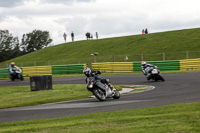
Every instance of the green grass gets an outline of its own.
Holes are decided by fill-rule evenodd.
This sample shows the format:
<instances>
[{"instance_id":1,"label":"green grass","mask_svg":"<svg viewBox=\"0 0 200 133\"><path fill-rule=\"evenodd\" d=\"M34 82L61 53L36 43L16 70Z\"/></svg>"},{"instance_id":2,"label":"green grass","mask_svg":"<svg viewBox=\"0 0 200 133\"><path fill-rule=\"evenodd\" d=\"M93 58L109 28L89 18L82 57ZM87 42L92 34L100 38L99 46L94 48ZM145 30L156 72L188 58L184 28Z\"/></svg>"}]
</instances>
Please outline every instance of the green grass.
<instances>
[{"instance_id":1,"label":"green grass","mask_svg":"<svg viewBox=\"0 0 200 133\"><path fill-rule=\"evenodd\" d=\"M140 54L144 54L144 60L162 60L162 52L166 53L166 60L182 59L186 59L186 51L189 51L189 58L200 58L200 27L195 29L190 29L166 32L150 34L140 35L136 35L121 37L93 40L78 41L69 43L62 44L46 48L14 59L0 63L0 67L6 68L5 64L14 61L18 66L22 65L23 66L33 66L36 60L36 65L43 65L43 66L51 64L51 65L66 64L89 63L93 62L93 58L90 53L99 52L99 55L95 57L97 62L123 61L124 61L125 54L129 56L129 62L142 60ZM193 52L192 54L190 51L197 51L197 53Z\"/></svg>"},{"instance_id":2,"label":"green grass","mask_svg":"<svg viewBox=\"0 0 200 133\"><path fill-rule=\"evenodd\" d=\"M49 119L44 119L27 121L0 123L0 132L5 133L13 132L18 133L27 133L31 132L31 133L35 132L40 133L53 133L57 132L62 133L200 133L200 102L195 103L177 104L172 105L157 107L144 108L138 109L134 109L119 111L108 112L98 113L93 113L82 115L65 117Z\"/></svg>"},{"instance_id":3,"label":"green grass","mask_svg":"<svg viewBox=\"0 0 200 133\"><path fill-rule=\"evenodd\" d=\"M35 91L31 91L30 86L25 86L5 87L0 87L0 109L14 107L28 106L41 104L57 102L74 100L78 99L82 99L89 98L89 96L92 96L92 93L87 90L86 85L72 84L68 84L66 85L53 85L53 89L51 90ZM121 87L115 85L116 89L121 90Z\"/></svg>"}]
</instances>

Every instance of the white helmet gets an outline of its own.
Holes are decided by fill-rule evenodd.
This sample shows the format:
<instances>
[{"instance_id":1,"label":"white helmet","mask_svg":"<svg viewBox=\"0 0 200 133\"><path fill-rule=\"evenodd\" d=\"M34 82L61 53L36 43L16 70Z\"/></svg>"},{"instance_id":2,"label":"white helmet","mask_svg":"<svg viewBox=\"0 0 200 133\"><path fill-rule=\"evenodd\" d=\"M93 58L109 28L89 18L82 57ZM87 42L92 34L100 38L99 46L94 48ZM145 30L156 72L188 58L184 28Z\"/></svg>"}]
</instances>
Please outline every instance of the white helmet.
<instances>
[{"instance_id":1,"label":"white helmet","mask_svg":"<svg viewBox=\"0 0 200 133\"><path fill-rule=\"evenodd\" d=\"M91 73L91 69L87 67L83 70L83 73L87 76Z\"/></svg>"},{"instance_id":2,"label":"white helmet","mask_svg":"<svg viewBox=\"0 0 200 133\"><path fill-rule=\"evenodd\" d=\"M142 66L146 66L144 65L148 64L144 61L141 62Z\"/></svg>"}]
</instances>

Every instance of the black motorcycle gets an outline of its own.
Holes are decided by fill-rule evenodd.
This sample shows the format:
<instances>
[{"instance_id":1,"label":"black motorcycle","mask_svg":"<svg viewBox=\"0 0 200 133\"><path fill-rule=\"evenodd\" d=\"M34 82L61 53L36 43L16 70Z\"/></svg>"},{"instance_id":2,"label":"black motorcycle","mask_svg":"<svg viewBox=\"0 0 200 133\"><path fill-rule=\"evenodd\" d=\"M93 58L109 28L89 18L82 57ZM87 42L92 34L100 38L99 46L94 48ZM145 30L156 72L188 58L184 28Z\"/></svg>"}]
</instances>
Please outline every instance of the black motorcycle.
<instances>
[{"instance_id":1,"label":"black motorcycle","mask_svg":"<svg viewBox=\"0 0 200 133\"><path fill-rule=\"evenodd\" d=\"M14 81L16 79L20 79L21 81L24 80L23 75L22 75L20 70L18 69L14 69L13 67L12 71L13 73L9 75L9 79L10 77L11 81ZM21 74L21 76L18 75Z\"/></svg>"},{"instance_id":2,"label":"black motorcycle","mask_svg":"<svg viewBox=\"0 0 200 133\"><path fill-rule=\"evenodd\" d=\"M87 83L87 89L92 92L97 99L101 101L104 101L109 98L119 99L120 98L120 94L119 91L117 91L113 86L113 89L110 88L108 84L109 82L108 78L107 80L106 78L105 83L101 83L103 82L99 79L95 79L95 77L89 77L86 79Z\"/></svg>"}]
</instances>

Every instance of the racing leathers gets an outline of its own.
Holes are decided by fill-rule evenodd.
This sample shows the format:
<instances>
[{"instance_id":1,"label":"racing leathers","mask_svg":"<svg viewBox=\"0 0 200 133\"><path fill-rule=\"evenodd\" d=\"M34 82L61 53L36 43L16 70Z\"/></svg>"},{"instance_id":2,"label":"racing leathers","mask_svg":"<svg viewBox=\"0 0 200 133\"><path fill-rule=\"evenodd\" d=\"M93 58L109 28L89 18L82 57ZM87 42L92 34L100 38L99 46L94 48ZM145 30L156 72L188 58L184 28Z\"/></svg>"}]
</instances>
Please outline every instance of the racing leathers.
<instances>
[{"instance_id":1,"label":"racing leathers","mask_svg":"<svg viewBox=\"0 0 200 133\"><path fill-rule=\"evenodd\" d=\"M107 80L105 79L103 79L97 75L102 73L103 72L94 70L92 71L91 72L91 73L85 76L89 77L93 77L96 79L94 80L99 80L103 83L106 83L111 89L112 91L113 87L112 84ZM87 79L86 82L87 84Z\"/></svg>"},{"instance_id":2,"label":"racing leathers","mask_svg":"<svg viewBox=\"0 0 200 133\"><path fill-rule=\"evenodd\" d=\"M153 68L157 66L150 64L144 64L146 65L142 65L141 68L144 75L146 76L147 80L150 80L150 73L152 69L150 68L154 67Z\"/></svg>"},{"instance_id":3,"label":"racing leathers","mask_svg":"<svg viewBox=\"0 0 200 133\"><path fill-rule=\"evenodd\" d=\"M22 74L22 70L18 67L15 65L9 65L9 66L8 70L10 74L8 75L10 76L14 76L12 75L16 72L17 75L18 73L18 77L21 78Z\"/></svg>"}]
</instances>

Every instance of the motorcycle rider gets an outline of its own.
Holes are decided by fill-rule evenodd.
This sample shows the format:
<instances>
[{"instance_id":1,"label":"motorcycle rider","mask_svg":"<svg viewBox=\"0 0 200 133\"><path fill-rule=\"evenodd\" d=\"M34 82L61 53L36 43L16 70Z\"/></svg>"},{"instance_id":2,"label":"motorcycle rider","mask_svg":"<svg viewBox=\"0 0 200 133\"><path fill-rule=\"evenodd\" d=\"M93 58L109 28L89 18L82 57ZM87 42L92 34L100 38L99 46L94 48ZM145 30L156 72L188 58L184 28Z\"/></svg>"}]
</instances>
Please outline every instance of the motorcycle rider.
<instances>
[{"instance_id":1,"label":"motorcycle rider","mask_svg":"<svg viewBox=\"0 0 200 133\"><path fill-rule=\"evenodd\" d=\"M83 71L84 74L88 77L93 77L97 80L101 80L102 83L107 83L107 84L111 89L112 91L113 89L113 87L111 83L105 79L103 79L96 74L100 74L103 72L95 70L91 71L92 70L88 67L86 67Z\"/></svg>"},{"instance_id":2,"label":"motorcycle rider","mask_svg":"<svg viewBox=\"0 0 200 133\"><path fill-rule=\"evenodd\" d=\"M18 67L16 66L14 62L11 62L8 69L9 73L10 73L9 76L12 77L14 73L14 70L17 70L19 72L17 73L19 78L21 78L22 74L22 70Z\"/></svg>"},{"instance_id":3,"label":"motorcycle rider","mask_svg":"<svg viewBox=\"0 0 200 133\"><path fill-rule=\"evenodd\" d=\"M150 69L151 67L156 68L156 66L151 64L146 63L148 62L142 61L141 64L142 64L141 68L144 75L146 76L147 80L150 80L150 73L152 69Z\"/></svg>"}]
</instances>

